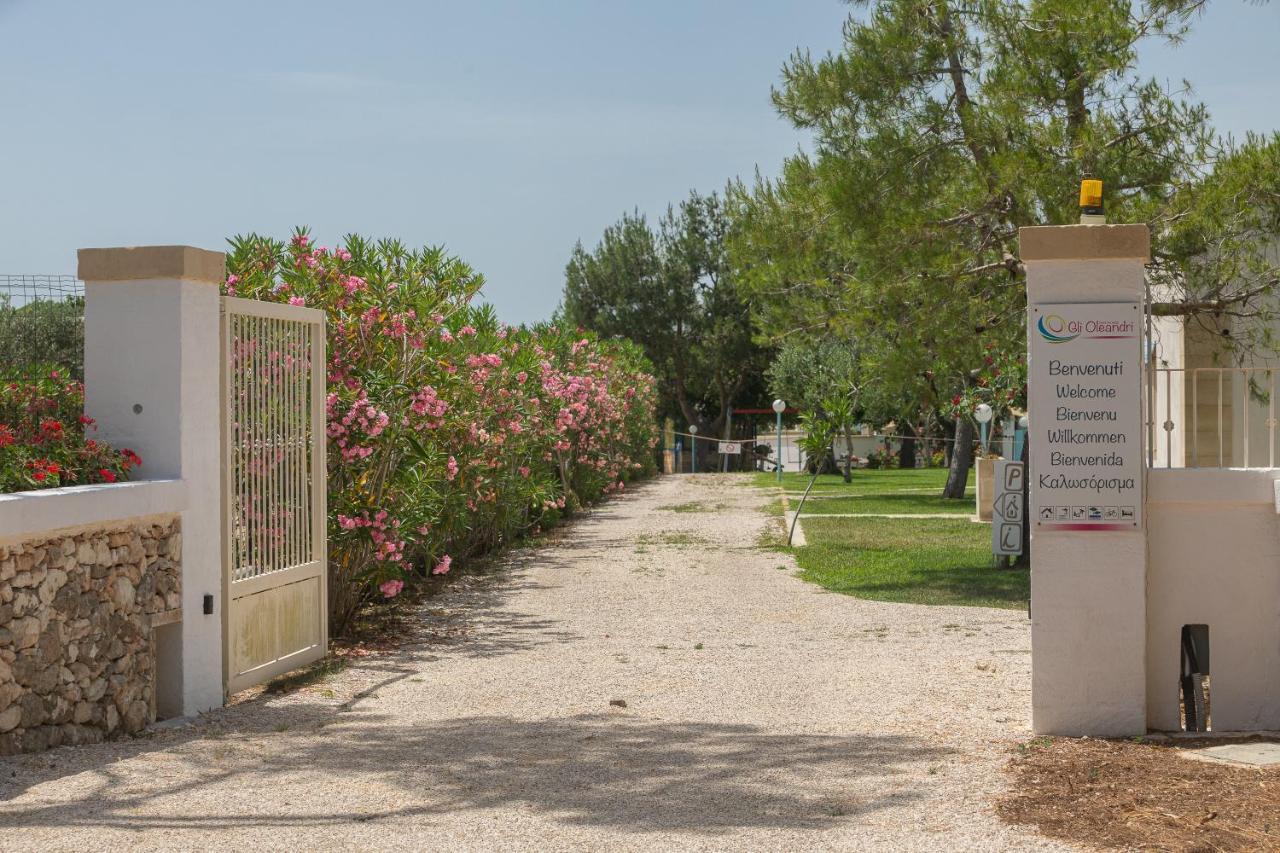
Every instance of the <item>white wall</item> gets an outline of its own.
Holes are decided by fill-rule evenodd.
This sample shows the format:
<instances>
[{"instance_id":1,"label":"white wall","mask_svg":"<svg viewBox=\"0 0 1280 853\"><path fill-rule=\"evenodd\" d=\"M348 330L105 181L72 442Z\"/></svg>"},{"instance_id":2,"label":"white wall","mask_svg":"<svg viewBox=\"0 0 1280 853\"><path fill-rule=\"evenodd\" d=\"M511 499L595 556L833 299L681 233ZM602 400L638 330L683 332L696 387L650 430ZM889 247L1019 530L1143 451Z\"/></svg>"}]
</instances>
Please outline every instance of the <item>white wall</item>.
<instances>
[{"instance_id":1,"label":"white wall","mask_svg":"<svg viewBox=\"0 0 1280 853\"><path fill-rule=\"evenodd\" d=\"M46 536L70 534L82 529L101 526L112 521L175 514L187 508L187 494L185 484L175 480L162 480L79 486L14 493L0 494L0 542L4 544Z\"/></svg>"},{"instance_id":2,"label":"white wall","mask_svg":"<svg viewBox=\"0 0 1280 853\"><path fill-rule=\"evenodd\" d=\"M1176 469L1150 471L1147 510L1148 550L1146 674L1148 727L1155 730L1178 730L1181 626L1202 623L1209 626L1212 725L1215 731L1280 730L1280 516L1275 511L1274 482L1280 479L1280 470Z\"/></svg>"},{"instance_id":3,"label":"white wall","mask_svg":"<svg viewBox=\"0 0 1280 853\"><path fill-rule=\"evenodd\" d=\"M85 280L85 361L86 413L98 420L101 437L116 446L132 448L142 456L141 476L179 478L187 483L187 506L182 517L183 538L182 709L186 716L223 705L222 616L220 389L220 279L183 277L99 280L82 273ZM204 596L214 596L214 614L203 613ZM137 250L105 250L124 253Z\"/></svg>"},{"instance_id":4,"label":"white wall","mask_svg":"<svg viewBox=\"0 0 1280 853\"><path fill-rule=\"evenodd\" d=\"M1032 575L1031 579L1033 676L1032 705L1033 728L1039 734L1109 736L1139 735L1146 732L1146 543L1143 531L1038 531L1032 526ZM1029 312L1037 304L1142 301L1144 289L1143 257L1064 257L1026 261ZM1037 425L1051 423L1049 414L1028 413L1033 442ZM1074 229L1058 229L1066 239ZM1141 398L1131 401L1135 407L1141 406Z\"/></svg>"},{"instance_id":5,"label":"white wall","mask_svg":"<svg viewBox=\"0 0 1280 853\"><path fill-rule=\"evenodd\" d=\"M803 472L807 461L807 456L800 448L798 442L804 438L805 434L804 430L793 429L782 431L782 453L784 472ZM863 461L873 452L882 448L886 442L884 438L872 436L855 435L852 442L853 454ZM771 458L777 455L777 434L760 432L757 440L768 444L772 452ZM847 443L842 435L833 439L833 449L838 459L843 459L846 452ZM893 450L898 450L898 443L895 439L891 444Z\"/></svg>"}]
</instances>

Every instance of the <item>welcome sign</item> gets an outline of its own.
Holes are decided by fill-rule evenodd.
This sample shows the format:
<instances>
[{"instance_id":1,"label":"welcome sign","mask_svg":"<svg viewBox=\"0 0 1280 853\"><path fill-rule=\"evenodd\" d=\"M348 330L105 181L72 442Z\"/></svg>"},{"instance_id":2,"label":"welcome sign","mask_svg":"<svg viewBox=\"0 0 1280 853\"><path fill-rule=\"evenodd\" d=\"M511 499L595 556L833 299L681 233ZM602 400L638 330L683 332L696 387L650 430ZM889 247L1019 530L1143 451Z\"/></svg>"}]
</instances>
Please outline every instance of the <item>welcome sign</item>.
<instances>
[{"instance_id":1,"label":"welcome sign","mask_svg":"<svg viewBox=\"0 0 1280 853\"><path fill-rule=\"evenodd\" d=\"M1086 303L1033 306L1029 316L1029 416L1031 449L1031 509L1036 529L1085 530L1132 530L1142 523L1141 308L1137 303Z\"/></svg>"}]
</instances>

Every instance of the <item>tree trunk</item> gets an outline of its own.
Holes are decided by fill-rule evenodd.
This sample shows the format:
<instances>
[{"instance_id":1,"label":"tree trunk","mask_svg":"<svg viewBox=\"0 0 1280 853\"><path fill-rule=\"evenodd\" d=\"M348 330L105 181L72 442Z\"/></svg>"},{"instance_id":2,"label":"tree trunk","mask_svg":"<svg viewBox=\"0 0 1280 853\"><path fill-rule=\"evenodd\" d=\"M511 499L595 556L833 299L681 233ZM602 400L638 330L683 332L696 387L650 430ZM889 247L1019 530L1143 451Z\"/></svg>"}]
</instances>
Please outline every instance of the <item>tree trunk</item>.
<instances>
[{"instance_id":1,"label":"tree trunk","mask_svg":"<svg viewBox=\"0 0 1280 853\"><path fill-rule=\"evenodd\" d=\"M964 498L968 476L973 464L974 456L974 425L968 417L959 417L956 422L955 437L948 478L942 497L958 499Z\"/></svg>"},{"instance_id":2,"label":"tree trunk","mask_svg":"<svg viewBox=\"0 0 1280 853\"><path fill-rule=\"evenodd\" d=\"M899 467L905 469L914 469L916 465L916 433L912 424L908 422L903 424L902 429L903 437L899 457Z\"/></svg>"},{"instance_id":3,"label":"tree trunk","mask_svg":"<svg viewBox=\"0 0 1280 853\"><path fill-rule=\"evenodd\" d=\"M853 446L852 441L852 430L850 426L846 425L841 429L846 442L846 456L842 473L844 482L849 484L852 480L852 461L853 455L852 450Z\"/></svg>"}]
</instances>

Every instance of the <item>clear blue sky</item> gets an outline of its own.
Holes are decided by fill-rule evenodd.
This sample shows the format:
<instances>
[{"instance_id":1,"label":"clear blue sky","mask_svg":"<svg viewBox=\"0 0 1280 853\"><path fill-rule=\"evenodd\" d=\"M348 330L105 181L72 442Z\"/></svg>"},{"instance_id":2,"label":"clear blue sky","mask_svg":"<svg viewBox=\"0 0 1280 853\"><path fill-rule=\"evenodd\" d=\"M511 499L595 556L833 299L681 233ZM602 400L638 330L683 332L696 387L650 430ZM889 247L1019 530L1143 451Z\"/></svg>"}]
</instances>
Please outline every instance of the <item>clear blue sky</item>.
<instances>
[{"instance_id":1,"label":"clear blue sky","mask_svg":"<svg viewBox=\"0 0 1280 853\"><path fill-rule=\"evenodd\" d=\"M733 175L770 174L803 139L773 113L768 95L782 61L799 45L820 53L837 48L847 7L835 0L474 0L470 2L241 2L0 0L0 273L74 273L76 247L176 243L222 248L226 235L255 230L285 237L294 224L309 224L322 243L334 243L347 231L447 246L487 275L486 296L509 323L543 319L558 305L565 260L575 240L593 245L603 228L633 206L655 217L692 187L714 191ZM1189 76L1222 129L1280 129L1280 2L1258 7L1239 0L1215 0L1186 46L1144 56L1144 71L1174 82Z\"/></svg>"}]
</instances>

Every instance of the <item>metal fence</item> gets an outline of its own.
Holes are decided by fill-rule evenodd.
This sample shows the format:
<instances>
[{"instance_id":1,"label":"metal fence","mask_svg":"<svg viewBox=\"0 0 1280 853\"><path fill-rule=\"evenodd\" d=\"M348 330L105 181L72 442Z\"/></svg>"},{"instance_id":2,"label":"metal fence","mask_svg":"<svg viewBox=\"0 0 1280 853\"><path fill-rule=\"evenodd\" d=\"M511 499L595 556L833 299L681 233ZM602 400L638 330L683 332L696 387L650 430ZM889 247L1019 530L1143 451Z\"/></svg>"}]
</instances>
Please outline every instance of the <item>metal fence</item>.
<instances>
[{"instance_id":1,"label":"metal fence","mask_svg":"<svg viewBox=\"0 0 1280 853\"><path fill-rule=\"evenodd\" d=\"M83 341L84 291L82 282L69 275L0 275L0 373L24 372L45 367L55 367L66 371L76 378L83 378L84 345Z\"/></svg>"},{"instance_id":2,"label":"metal fence","mask_svg":"<svg viewBox=\"0 0 1280 853\"><path fill-rule=\"evenodd\" d=\"M1205 367L1201 368L1156 368L1148 374L1147 438L1149 466L1164 468L1273 468L1277 461L1277 416L1276 393L1280 388L1280 367Z\"/></svg>"}]
</instances>

